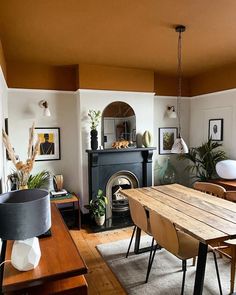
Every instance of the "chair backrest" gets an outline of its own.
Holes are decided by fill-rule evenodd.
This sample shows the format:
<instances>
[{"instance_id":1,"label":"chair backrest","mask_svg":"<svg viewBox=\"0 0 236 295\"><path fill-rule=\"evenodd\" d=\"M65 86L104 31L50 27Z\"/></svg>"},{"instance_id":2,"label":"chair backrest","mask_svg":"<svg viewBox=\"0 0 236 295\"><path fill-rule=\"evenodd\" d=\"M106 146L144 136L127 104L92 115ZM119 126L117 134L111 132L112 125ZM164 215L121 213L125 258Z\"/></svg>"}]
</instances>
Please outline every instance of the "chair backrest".
<instances>
[{"instance_id":1,"label":"chair backrest","mask_svg":"<svg viewBox=\"0 0 236 295\"><path fill-rule=\"evenodd\" d=\"M177 233L177 231L174 225L171 221L152 210L150 212L150 223L152 235L159 245L166 249L168 251L175 255L178 255L179 249L179 241Z\"/></svg>"},{"instance_id":2,"label":"chair backrest","mask_svg":"<svg viewBox=\"0 0 236 295\"><path fill-rule=\"evenodd\" d=\"M225 194L225 199L233 202L236 202L236 191L226 191Z\"/></svg>"},{"instance_id":3,"label":"chair backrest","mask_svg":"<svg viewBox=\"0 0 236 295\"><path fill-rule=\"evenodd\" d=\"M150 234L150 229L149 216L148 218L149 213L147 212L142 204L134 199L130 198L129 199L129 205L131 217L135 225L139 227L140 229L149 234Z\"/></svg>"},{"instance_id":4,"label":"chair backrest","mask_svg":"<svg viewBox=\"0 0 236 295\"><path fill-rule=\"evenodd\" d=\"M225 192L226 192L225 188L219 185L213 183L203 182L195 182L193 185L194 189L210 194L218 197L223 198L225 197Z\"/></svg>"}]
</instances>

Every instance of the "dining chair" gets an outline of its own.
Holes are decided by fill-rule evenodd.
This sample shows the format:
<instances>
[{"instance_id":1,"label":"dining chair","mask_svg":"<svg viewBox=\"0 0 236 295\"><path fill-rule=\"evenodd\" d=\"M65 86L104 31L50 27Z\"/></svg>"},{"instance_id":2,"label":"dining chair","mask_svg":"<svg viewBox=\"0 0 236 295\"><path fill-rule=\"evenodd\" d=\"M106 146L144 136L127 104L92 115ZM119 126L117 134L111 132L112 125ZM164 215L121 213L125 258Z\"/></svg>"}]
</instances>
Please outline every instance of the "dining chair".
<instances>
[{"instance_id":1,"label":"dining chair","mask_svg":"<svg viewBox=\"0 0 236 295\"><path fill-rule=\"evenodd\" d=\"M234 292L235 276L236 251L236 241L234 238L233 240L229 240L219 243L219 245L213 247L215 251L219 253L222 258L222 254L223 255L231 260L231 269L230 288L230 292L233 293ZM194 188L195 189L200 191L205 192L218 197L223 198L230 201L236 202L236 191L226 191L225 188L219 185L211 183L201 182L195 182L193 186ZM228 251L229 247L231 249Z\"/></svg>"},{"instance_id":2,"label":"dining chair","mask_svg":"<svg viewBox=\"0 0 236 295\"><path fill-rule=\"evenodd\" d=\"M205 182L196 182L193 184L193 188L202 192L209 193L207 194L213 195L220 198L225 198L225 192L226 192L225 188L219 185L213 183Z\"/></svg>"},{"instance_id":3,"label":"dining chair","mask_svg":"<svg viewBox=\"0 0 236 295\"><path fill-rule=\"evenodd\" d=\"M159 245L164 248L171 253L181 260L182 260L182 265L183 275L182 282L181 295L185 294L184 293L184 289L187 266L187 259L189 259L198 256L199 241L191 236L176 228L175 224L168 219L154 211L155 210L150 210L149 215L150 213L150 223L151 229L153 236L157 243ZM217 277L219 286L220 294L222 294L220 279L216 256L214 250L213 252L214 260L216 269ZM156 247L153 248L155 249L151 249L151 257L150 264L148 268L149 270L148 276L149 276L156 251Z\"/></svg>"},{"instance_id":4,"label":"dining chair","mask_svg":"<svg viewBox=\"0 0 236 295\"><path fill-rule=\"evenodd\" d=\"M224 196L226 200L233 202L236 202L236 191L226 191L225 194L225 196Z\"/></svg>"},{"instance_id":5,"label":"dining chair","mask_svg":"<svg viewBox=\"0 0 236 295\"><path fill-rule=\"evenodd\" d=\"M132 220L134 224L134 228L131 237L126 255L126 259L128 257L130 250L131 245L134 237L135 231L136 233L137 228L139 228L147 234L151 236L152 236L152 234L150 228L149 213L141 203L134 199L130 198L129 199L129 203L130 213ZM151 251L154 247L154 238L152 238L152 243L151 243L149 259L148 266L149 266L151 258ZM147 270L146 278L145 282L147 283L148 281L148 275L149 271Z\"/></svg>"},{"instance_id":6,"label":"dining chair","mask_svg":"<svg viewBox=\"0 0 236 295\"><path fill-rule=\"evenodd\" d=\"M218 251L222 254L227 257L231 260L231 264L230 283L230 293L233 293L234 291L235 279L235 274L236 256L236 239L231 239L223 242L223 245L225 245L230 248L230 252L226 251L223 247L222 251L219 249ZM232 202L236 202L236 191L226 191L225 194L225 199Z\"/></svg>"}]
</instances>

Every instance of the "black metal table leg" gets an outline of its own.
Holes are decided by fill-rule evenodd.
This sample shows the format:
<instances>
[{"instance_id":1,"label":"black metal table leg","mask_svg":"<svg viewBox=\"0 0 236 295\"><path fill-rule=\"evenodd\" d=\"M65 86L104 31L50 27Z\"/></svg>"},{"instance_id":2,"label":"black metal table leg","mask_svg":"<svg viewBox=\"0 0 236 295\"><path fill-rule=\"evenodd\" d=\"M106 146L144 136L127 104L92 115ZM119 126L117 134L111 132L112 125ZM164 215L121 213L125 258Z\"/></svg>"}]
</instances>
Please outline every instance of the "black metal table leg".
<instances>
[{"instance_id":1,"label":"black metal table leg","mask_svg":"<svg viewBox=\"0 0 236 295\"><path fill-rule=\"evenodd\" d=\"M201 242L199 242L199 246L198 257L196 273L195 280L194 290L193 295L201 295L203 290L204 279L205 273L206 260L207 256L208 245Z\"/></svg>"}]
</instances>

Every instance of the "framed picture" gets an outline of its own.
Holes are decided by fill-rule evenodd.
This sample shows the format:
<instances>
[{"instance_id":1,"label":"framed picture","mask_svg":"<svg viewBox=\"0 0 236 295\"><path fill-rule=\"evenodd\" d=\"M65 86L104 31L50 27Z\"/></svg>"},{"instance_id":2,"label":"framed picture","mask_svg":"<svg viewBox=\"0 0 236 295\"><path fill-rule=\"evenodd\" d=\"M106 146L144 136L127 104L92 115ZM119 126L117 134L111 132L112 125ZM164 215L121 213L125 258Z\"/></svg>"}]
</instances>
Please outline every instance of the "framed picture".
<instances>
[{"instance_id":1,"label":"framed picture","mask_svg":"<svg viewBox=\"0 0 236 295\"><path fill-rule=\"evenodd\" d=\"M59 160L61 159L60 152L60 128L46 128L37 127L35 130L36 135L35 137L40 139L40 147L39 152L36 158L36 161L42 161Z\"/></svg>"},{"instance_id":2,"label":"framed picture","mask_svg":"<svg viewBox=\"0 0 236 295\"><path fill-rule=\"evenodd\" d=\"M213 141L222 141L223 139L223 119L210 119L209 121L208 138L210 138L211 137Z\"/></svg>"},{"instance_id":3,"label":"framed picture","mask_svg":"<svg viewBox=\"0 0 236 295\"><path fill-rule=\"evenodd\" d=\"M159 154L169 154L171 153L171 149L177 136L178 128L174 127L168 127L166 128L159 128Z\"/></svg>"}]
</instances>

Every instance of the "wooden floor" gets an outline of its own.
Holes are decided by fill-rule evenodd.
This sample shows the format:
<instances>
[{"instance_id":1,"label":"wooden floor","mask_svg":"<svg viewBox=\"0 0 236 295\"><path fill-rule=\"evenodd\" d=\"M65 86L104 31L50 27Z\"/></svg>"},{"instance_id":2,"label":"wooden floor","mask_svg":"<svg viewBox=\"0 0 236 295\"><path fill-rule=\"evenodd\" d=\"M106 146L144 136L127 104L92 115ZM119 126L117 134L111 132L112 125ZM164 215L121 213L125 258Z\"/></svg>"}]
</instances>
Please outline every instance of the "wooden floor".
<instances>
[{"instance_id":1,"label":"wooden floor","mask_svg":"<svg viewBox=\"0 0 236 295\"><path fill-rule=\"evenodd\" d=\"M126 293L112 272L101 257L99 253L96 249L96 245L129 238L131 237L132 227L128 228L111 231L109 231L98 233L90 233L88 229L74 230L69 230L80 252L88 267L88 274L86 275L86 279L88 283L89 295L100 294L105 295L109 294L120 295L126 294Z\"/></svg>"}]
</instances>

